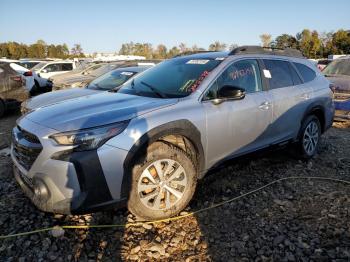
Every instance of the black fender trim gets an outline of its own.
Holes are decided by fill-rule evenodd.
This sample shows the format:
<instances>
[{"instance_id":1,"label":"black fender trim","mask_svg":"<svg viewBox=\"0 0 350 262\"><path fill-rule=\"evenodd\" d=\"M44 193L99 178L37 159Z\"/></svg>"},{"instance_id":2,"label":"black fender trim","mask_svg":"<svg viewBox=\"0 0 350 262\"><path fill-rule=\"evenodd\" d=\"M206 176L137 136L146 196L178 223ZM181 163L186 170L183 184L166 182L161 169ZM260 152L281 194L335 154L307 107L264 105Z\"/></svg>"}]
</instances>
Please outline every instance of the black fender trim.
<instances>
[{"instance_id":1,"label":"black fender trim","mask_svg":"<svg viewBox=\"0 0 350 262\"><path fill-rule=\"evenodd\" d=\"M72 152L69 156L69 162L72 162L75 168L77 175L78 180L80 185L81 193L77 198L73 198L71 205L71 214L82 214L90 212L93 210L95 211L98 206L102 203L111 203L113 199L109 189L98 157L97 150L92 150L90 151L76 152Z\"/></svg>"},{"instance_id":2,"label":"black fender trim","mask_svg":"<svg viewBox=\"0 0 350 262\"><path fill-rule=\"evenodd\" d=\"M198 155L197 157L199 166L198 167L198 174L201 179L202 170L204 169L204 161L205 157L203 147L201 141L201 134L197 127L188 120L183 119L181 120L173 121L159 126L151 130L143 135L133 146L129 151L124 162L124 173L121 190L121 198L128 198L131 187L131 173L133 165L133 161L137 153L162 137L169 135L181 135L185 137L191 141L196 150Z\"/></svg>"},{"instance_id":3,"label":"black fender trim","mask_svg":"<svg viewBox=\"0 0 350 262\"><path fill-rule=\"evenodd\" d=\"M317 110L321 111L322 113L324 122L322 123L321 121L321 125L322 133L327 129L326 124L326 120L325 109L323 105L322 105L318 102L312 102L307 108L302 118L301 125L305 118Z\"/></svg>"}]
</instances>

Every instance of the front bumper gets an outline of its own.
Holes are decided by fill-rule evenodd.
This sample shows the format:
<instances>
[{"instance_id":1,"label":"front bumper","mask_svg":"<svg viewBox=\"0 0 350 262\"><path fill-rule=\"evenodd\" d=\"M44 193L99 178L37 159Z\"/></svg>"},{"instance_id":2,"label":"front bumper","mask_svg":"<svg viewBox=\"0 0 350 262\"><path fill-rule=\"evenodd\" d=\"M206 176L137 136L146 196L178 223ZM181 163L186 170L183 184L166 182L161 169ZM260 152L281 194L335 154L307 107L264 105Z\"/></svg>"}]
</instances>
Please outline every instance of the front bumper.
<instances>
[{"instance_id":1,"label":"front bumper","mask_svg":"<svg viewBox=\"0 0 350 262\"><path fill-rule=\"evenodd\" d=\"M126 196L122 196L121 186L123 181L124 169L123 164L127 152L111 146L105 145L97 150L82 152L71 152L71 148L58 146L47 137L56 131L40 126L23 117L19 123L21 130L35 135L42 147L41 151L31 159L21 155L26 153L24 147L24 153L18 151L18 147L28 146L20 135L14 134L13 143L11 150L11 155L14 165L14 175L17 181L25 193L39 209L44 211L65 214L82 214L96 211L113 206L118 207L125 205L126 201ZM18 132L15 127L14 132Z\"/></svg>"}]
</instances>

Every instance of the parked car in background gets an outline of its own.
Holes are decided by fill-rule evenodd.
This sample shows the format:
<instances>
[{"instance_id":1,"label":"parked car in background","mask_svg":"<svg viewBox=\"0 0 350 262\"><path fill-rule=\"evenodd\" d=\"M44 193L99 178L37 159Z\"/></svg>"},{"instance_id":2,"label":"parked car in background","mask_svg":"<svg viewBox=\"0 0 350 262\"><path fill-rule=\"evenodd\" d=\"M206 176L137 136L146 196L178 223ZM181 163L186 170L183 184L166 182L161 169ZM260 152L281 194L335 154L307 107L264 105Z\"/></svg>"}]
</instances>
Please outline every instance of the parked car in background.
<instances>
[{"instance_id":1,"label":"parked car in background","mask_svg":"<svg viewBox=\"0 0 350 262\"><path fill-rule=\"evenodd\" d=\"M86 62L82 63L79 63L76 68L71 71L49 77L48 81L50 82L51 86L53 86L53 82L58 83L67 81L66 80L66 78L68 82L70 78L74 78L75 76L79 76L82 72L83 71L97 64L98 63L90 62ZM102 65L101 63L100 65Z\"/></svg>"},{"instance_id":2,"label":"parked car in background","mask_svg":"<svg viewBox=\"0 0 350 262\"><path fill-rule=\"evenodd\" d=\"M14 176L24 191L37 207L48 212L74 214L94 212L104 208L127 206L131 212L139 218L150 220L167 218L177 214L186 207L195 192L197 180L203 178L208 171L229 159L274 145L293 144L295 155L307 160L316 154L322 133L332 125L334 109L329 81L296 50L268 51L260 47L240 47L229 52L210 52L178 57L162 62L123 84L117 92L103 92L99 94L72 99L43 107L23 116L13 130L13 143L11 154L14 165Z\"/></svg>"},{"instance_id":3,"label":"parked car in background","mask_svg":"<svg viewBox=\"0 0 350 262\"><path fill-rule=\"evenodd\" d=\"M71 72L55 76L50 78L49 80L51 83L53 91L66 89L68 88L83 87L87 84L92 80L107 72L112 70L123 64L123 62L112 64L102 64L104 63L96 64L91 64L87 67L82 70L74 70Z\"/></svg>"},{"instance_id":4,"label":"parked car in background","mask_svg":"<svg viewBox=\"0 0 350 262\"><path fill-rule=\"evenodd\" d=\"M19 106L21 102L29 98L29 93L25 86L25 79L22 74L19 73L12 68L9 63L0 63L0 118L4 114L6 110Z\"/></svg>"},{"instance_id":5,"label":"parked car in background","mask_svg":"<svg viewBox=\"0 0 350 262\"><path fill-rule=\"evenodd\" d=\"M151 66L140 66L136 67L131 67L119 68L111 71L95 79L88 84L83 88L74 88L62 90L55 91L43 94L29 99L22 103L21 108L21 113L25 114L34 110L41 107L71 99L98 93L102 91L117 90L117 88L131 78L149 68Z\"/></svg>"},{"instance_id":6,"label":"parked car in background","mask_svg":"<svg viewBox=\"0 0 350 262\"><path fill-rule=\"evenodd\" d=\"M79 87L83 87L85 86L94 79L112 70L120 67L131 66L135 66L142 65L151 66L156 64L156 62L148 61L142 61L142 63L137 61L118 61L114 62L97 64L92 65L84 70L76 74L67 75L67 76L63 75L59 75L50 79L52 82L52 90L61 90L69 88Z\"/></svg>"},{"instance_id":7,"label":"parked car in background","mask_svg":"<svg viewBox=\"0 0 350 262\"><path fill-rule=\"evenodd\" d=\"M350 119L350 56L346 56L333 60L322 72L333 85L335 109L336 109L335 115L336 119Z\"/></svg>"},{"instance_id":8,"label":"parked car in background","mask_svg":"<svg viewBox=\"0 0 350 262\"><path fill-rule=\"evenodd\" d=\"M325 59L320 59L318 60L317 61L317 66L320 71L321 71L333 60Z\"/></svg>"},{"instance_id":9,"label":"parked car in background","mask_svg":"<svg viewBox=\"0 0 350 262\"><path fill-rule=\"evenodd\" d=\"M51 85L48 81L49 78L55 75L64 73L70 71L71 71L76 68L76 62L67 60L61 60L59 61L41 62L32 68L32 70L34 74L35 88L35 92L43 92L48 90L46 89L51 89Z\"/></svg>"}]
</instances>

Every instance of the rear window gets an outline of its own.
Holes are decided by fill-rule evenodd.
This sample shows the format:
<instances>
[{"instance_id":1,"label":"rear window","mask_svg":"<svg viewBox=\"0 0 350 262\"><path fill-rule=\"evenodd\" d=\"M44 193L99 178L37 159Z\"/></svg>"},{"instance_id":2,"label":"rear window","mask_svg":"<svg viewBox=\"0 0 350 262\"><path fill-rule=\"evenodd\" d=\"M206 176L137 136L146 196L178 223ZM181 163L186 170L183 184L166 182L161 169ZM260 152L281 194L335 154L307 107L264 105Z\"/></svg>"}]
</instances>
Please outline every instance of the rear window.
<instances>
[{"instance_id":1,"label":"rear window","mask_svg":"<svg viewBox=\"0 0 350 262\"><path fill-rule=\"evenodd\" d=\"M308 66L298 63L294 63L294 64L301 75L304 81L305 82L309 82L315 79L316 75L315 71L308 67Z\"/></svg>"},{"instance_id":2,"label":"rear window","mask_svg":"<svg viewBox=\"0 0 350 262\"><path fill-rule=\"evenodd\" d=\"M289 66L290 70L294 85L297 85L302 84L302 80L300 78L298 74L292 65L289 62Z\"/></svg>"},{"instance_id":3,"label":"rear window","mask_svg":"<svg viewBox=\"0 0 350 262\"><path fill-rule=\"evenodd\" d=\"M263 61L266 69L269 70L271 77L268 77L269 85L271 89L282 88L282 87L293 86L294 82L293 84L292 74L290 69L289 62L278 60L270 60L264 59Z\"/></svg>"}]
</instances>

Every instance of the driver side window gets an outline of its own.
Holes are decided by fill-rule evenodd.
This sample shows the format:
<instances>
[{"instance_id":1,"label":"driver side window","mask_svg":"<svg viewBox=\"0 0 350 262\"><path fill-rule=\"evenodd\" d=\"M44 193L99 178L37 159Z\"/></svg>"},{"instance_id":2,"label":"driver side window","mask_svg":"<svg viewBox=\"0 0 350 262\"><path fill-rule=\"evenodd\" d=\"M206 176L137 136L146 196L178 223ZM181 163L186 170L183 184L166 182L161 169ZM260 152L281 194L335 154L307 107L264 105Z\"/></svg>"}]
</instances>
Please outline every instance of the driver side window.
<instances>
[{"instance_id":1,"label":"driver side window","mask_svg":"<svg viewBox=\"0 0 350 262\"><path fill-rule=\"evenodd\" d=\"M208 100L216 98L216 94L219 89L220 88L226 85L234 86L237 87L244 88L247 94L262 91L262 86L260 73L259 66L257 60L250 59L248 60L243 60L235 62L228 67L216 80L210 88L206 96L205 100Z\"/></svg>"}]
</instances>

